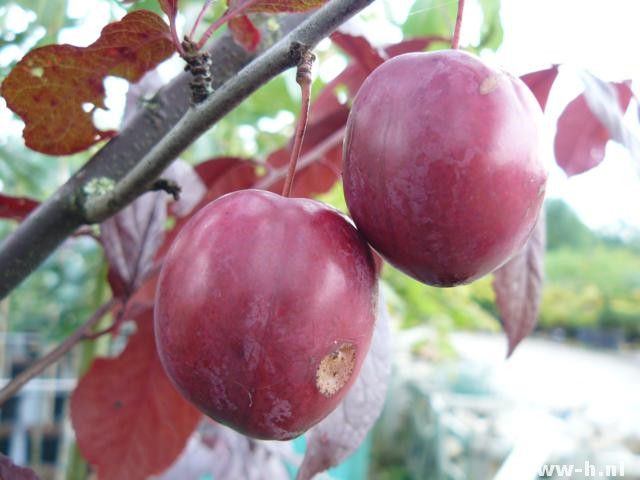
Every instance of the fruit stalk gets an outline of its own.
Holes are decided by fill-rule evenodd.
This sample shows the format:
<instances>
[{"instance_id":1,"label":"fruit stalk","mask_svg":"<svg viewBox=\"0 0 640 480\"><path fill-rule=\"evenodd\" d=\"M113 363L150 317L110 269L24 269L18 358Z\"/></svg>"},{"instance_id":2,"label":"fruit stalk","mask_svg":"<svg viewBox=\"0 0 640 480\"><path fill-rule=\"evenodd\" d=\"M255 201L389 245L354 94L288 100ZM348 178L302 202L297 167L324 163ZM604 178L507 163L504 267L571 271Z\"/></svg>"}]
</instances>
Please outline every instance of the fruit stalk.
<instances>
[{"instance_id":1,"label":"fruit stalk","mask_svg":"<svg viewBox=\"0 0 640 480\"><path fill-rule=\"evenodd\" d=\"M460 34L465 0L458 0L458 8L455 26L451 46L452 49L459 49L459 44Z\"/></svg>"},{"instance_id":2,"label":"fruit stalk","mask_svg":"<svg viewBox=\"0 0 640 480\"><path fill-rule=\"evenodd\" d=\"M299 118L295 133L286 179L283 189L282 196L288 197L291 192L297 164L301 149L307 124L310 102L310 98L312 79L312 66L316 56L310 51L306 49L302 53L300 60L297 66L296 82L300 85L301 91L301 109ZM301 48L306 48L302 45Z\"/></svg>"}]
</instances>

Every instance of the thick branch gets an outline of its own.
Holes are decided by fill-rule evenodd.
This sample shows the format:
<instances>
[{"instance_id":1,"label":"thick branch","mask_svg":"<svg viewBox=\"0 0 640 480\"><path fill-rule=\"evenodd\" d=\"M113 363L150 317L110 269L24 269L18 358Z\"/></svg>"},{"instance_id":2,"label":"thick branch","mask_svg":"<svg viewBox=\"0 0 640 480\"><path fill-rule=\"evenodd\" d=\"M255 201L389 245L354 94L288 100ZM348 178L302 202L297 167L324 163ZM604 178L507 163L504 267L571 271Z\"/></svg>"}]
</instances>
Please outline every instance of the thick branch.
<instances>
[{"instance_id":1,"label":"thick branch","mask_svg":"<svg viewBox=\"0 0 640 480\"><path fill-rule=\"evenodd\" d=\"M189 101L188 76L181 75L157 95L149 105L130 121L122 132L102 149L77 173L50 198L28 217L0 246L0 299L4 297L39 265L58 246L86 221L83 210L78 207L82 188L90 179L104 177L119 181L143 159L150 160L149 151L158 152L159 148L153 148L181 118L187 110ZM220 104L214 109L198 108L195 116L204 123L198 126L193 116L186 122L181 122L183 130L187 126L195 129L195 135L171 135L168 141L172 146L172 158L182 151L189 143L265 81L290 66L291 62L277 63L274 67L266 64L286 51L288 56L288 44L295 39L311 47L342 23L374 0L334 0L314 15L314 20L305 22L296 31L295 35L272 49L266 60L256 62L257 66L240 76L243 81L251 80L245 88L225 88L226 95L238 95L238 98L223 98L219 94L214 96ZM226 80L232 77L251 58L226 35L211 48L211 56L216 59L213 66L214 87L219 87ZM283 24L283 31L300 21L301 17L293 15ZM114 206L109 214L116 213L118 207ZM158 174L157 169L152 169L149 174ZM154 180L150 176L147 183ZM119 200L116 205L124 204Z\"/></svg>"},{"instance_id":2,"label":"thick branch","mask_svg":"<svg viewBox=\"0 0 640 480\"><path fill-rule=\"evenodd\" d=\"M311 16L284 38L253 61L225 83L206 100L188 111L173 129L110 191L98 196L90 196L82 203L86 221L90 223L102 221L128 204L149 188L150 183L186 148L203 133L262 85L287 69L298 65L303 50L300 45L310 50L323 38L329 34L343 22L372 2L374 0L334 0Z\"/></svg>"}]
</instances>

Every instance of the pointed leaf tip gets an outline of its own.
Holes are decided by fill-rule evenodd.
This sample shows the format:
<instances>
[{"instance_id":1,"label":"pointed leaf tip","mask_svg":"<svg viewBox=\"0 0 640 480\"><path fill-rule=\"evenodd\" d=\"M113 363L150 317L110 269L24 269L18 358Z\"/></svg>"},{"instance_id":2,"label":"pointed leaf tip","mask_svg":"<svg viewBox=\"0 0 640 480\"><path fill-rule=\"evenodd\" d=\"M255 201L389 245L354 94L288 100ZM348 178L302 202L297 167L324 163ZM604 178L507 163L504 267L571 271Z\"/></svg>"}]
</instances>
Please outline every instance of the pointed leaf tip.
<instances>
[{"instance_id":1,"label":"pointed leaf tip","mask_svg":"<svg viewBox=\"0 0 640 480\"><path fill-rule=\"evenodd\" d=\"M518 344L529 334L533 331L537 322L543 284L543 263L546 233L544 212L542 211L529 239L522 249L510 260L494 272L493 286L496 296L496 302L500 315L502 325L508 339L508 350L507 357L511 356Z\"/></svg>"},{"instance_id":2,"label":"pointed leaf tip","mask_svg":"<svg viewBox=\"0 0 640 480\"><path fill-rule=\"evenodd\" d=\"M559 73L559 65L553 65L550 68L529 73L521 76L521 80L528 86L538 101L543 111L545 109L551 89Z\"/></svg>"}]
</instances>

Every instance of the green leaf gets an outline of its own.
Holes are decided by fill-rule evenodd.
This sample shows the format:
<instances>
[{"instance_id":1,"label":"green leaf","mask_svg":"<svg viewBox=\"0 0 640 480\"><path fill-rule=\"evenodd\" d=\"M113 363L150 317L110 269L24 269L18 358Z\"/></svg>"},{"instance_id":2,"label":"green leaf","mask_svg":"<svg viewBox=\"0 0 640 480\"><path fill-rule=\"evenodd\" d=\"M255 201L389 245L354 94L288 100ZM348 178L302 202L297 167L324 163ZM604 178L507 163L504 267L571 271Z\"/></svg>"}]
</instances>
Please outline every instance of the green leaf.
<instances>
[{"instance_id":1,"label":"green leaf","mask_svg":"<svg viewBox=\"0 0 640 480\"><path fill-rule=\"evenodd\" d=\"M500 8L501 0L478 0L482 9L484 18L481 29L481 38L479 47L495 50L500 46L503 40L504 33L500 16Z\"/></svg>"},{"instance_id":2,"label":"green leaf","mask_svg":"<svg viewBox=\"0 0 640 480\"><path fill-rule=\"evenodd\" d=\"M446 37L451 37L454 29L458 6L456 1L444 2L440 0L416 0L412 7L402 28L405 38L417 36L429 36L434 35ZM497 49L502 42L503 36L503 30L500 17L500 0L477 0L483 12L483 21L480 34L481 39L478 48Z\"/></svg>"},{"instance_id":3,"label":"green leaf","mask_svg":"<svg viewBox=\"0 0 640 480\"><path fill-rule=\"evenodd\" d=\"M409 13L406 22L402 25L402 30L405 38L420 36L436 36L451 37L455 23L457 11L457 1L444 2L441 0L416 0Z\"/></svg>"}]
</instances>

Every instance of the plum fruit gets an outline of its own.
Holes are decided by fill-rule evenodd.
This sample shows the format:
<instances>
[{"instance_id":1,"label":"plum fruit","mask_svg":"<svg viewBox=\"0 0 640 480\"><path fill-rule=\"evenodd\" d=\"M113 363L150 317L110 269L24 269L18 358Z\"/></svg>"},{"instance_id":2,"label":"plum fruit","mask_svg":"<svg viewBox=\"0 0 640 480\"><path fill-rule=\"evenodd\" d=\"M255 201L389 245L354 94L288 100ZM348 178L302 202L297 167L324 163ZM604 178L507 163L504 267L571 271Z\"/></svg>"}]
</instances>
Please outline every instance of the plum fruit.
<instances>
[{"instance_id":1,"label":"plum fruit","mask_svg":"<svg viewBox=\"0 0 640 480\"><path fill-rule=\"evenodd\" d=\"M543 200L547 174L541 158L541 110L534 96L522 81L500 70L492 68L473 55L457 50L407 54L388 60L371 73L358 92L348 119L344 149L343 177L346 202L355 224L373 248L398 269L427 284L438 286L452 286L473 281L505 263L526 241L537 219Z\"/></svg>"},{"instance_id":2,"label":"plum fruit","mask_svg":"<svg viewBox=\"0 0 640 480\"><path fill-rule=\"evenodd\" d=\"M376 315L377 279L371 250L352 224L339 212L315 200L286 198L266 191L244 190L223 196L203 208L180 231L165 260L158 283L155 305L156 341L161 362L177 389L206 415L245 434L256 438L285 440L298 436L323 418L337 406L355 380L369 347Z\"/></svg>"}]
</instances>

